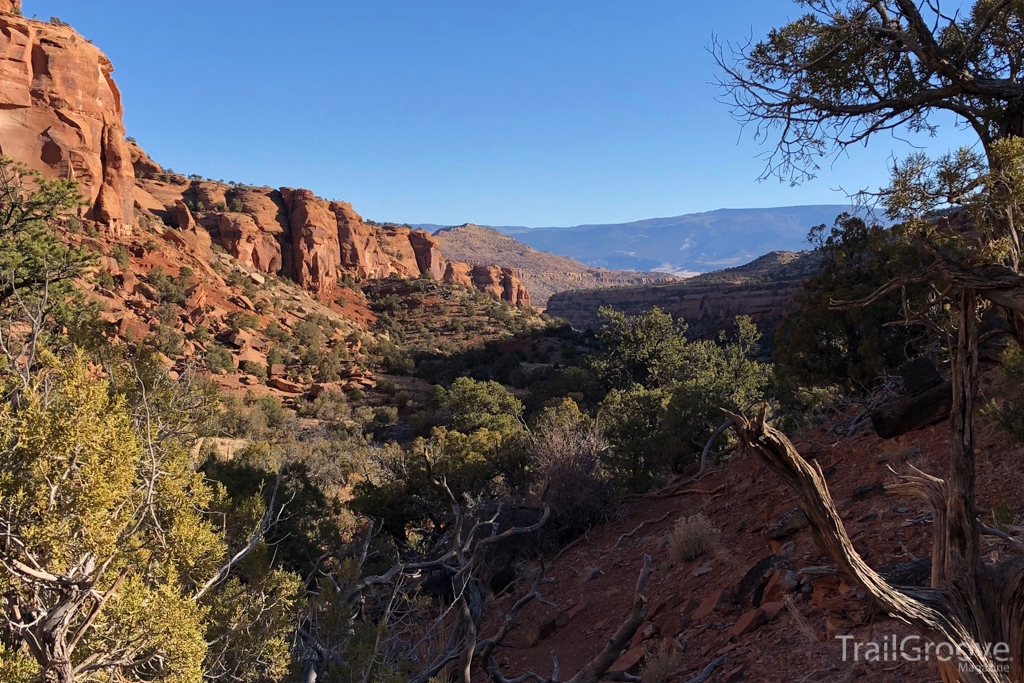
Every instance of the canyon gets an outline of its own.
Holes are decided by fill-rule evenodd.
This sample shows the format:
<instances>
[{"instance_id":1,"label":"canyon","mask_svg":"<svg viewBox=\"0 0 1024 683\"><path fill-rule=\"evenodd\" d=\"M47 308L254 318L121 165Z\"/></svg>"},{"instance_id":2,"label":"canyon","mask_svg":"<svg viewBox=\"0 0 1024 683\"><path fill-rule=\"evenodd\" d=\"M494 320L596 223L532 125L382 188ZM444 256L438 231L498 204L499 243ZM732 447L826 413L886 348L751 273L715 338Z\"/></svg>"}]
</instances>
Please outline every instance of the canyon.
<instances>
[{"instance_id":1,"label":"canyon","mask_svg":"<svg viewBox=\"0 0 1024 683\"><path fill-rule=\"evenodd\" d=\"M721 329L727 329L735 315L746 315L751 317L770 340L774 329L786 314L794 309L804 280L817 271L818 261L814 252L771 252L743 266L700 275L680 282L642 286L560 292L548 300L548 313L566 320L578 329L598 329L602 323L601 308L606 306L628 314L634 315L656 306L686 321L693 336L706 339L715 338Z\"/></svg>"}]
</instances>

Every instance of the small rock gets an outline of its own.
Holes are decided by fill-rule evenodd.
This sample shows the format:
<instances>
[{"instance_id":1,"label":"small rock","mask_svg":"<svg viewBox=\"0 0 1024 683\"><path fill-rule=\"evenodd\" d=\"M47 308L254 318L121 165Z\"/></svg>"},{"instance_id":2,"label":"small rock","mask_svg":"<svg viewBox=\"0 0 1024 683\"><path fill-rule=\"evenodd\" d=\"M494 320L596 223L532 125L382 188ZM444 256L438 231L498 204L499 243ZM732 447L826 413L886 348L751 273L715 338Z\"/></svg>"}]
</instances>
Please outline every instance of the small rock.
<instances>
[{"instance_id":1,"label":"small rock","mask_svg":"<svg viewBox=\"0 0 1024 683\"><path fill-rule=\"evenodd\" d=\"M714 565L711 563L705 563L694 569L692 573L694 577L699 577L711 572L714 568Z\"/></svg>"},{"instance_id":2,"label":"small rock","mask_svg":"<svg viewBox=\"0 0 1024 683\"><path fill-rule=\"evenodd\" d=\"M884 493L884 484L881 482L874 482L874 483L863 485L858 487L853 491L852 495L853 501L861 501L880 494Z\"/></svg>"},{"instance_id":3,"label":"small rock","mask_svg":"<svg viewBox=\"0 0 1024 683\"><path fill-rule=\"evenodd\" d=\"M764 608L756 608L743 615L727 632L730 640L743 636L756 630L767 622L766 614Z\"/></svg>"},{"instance_id":4,"label":"small rock","mask_svg":"<svg viewBox=\"0 0 1024 683\"><path fill-rule=\"evenodd\" d=\"M783 513L776 518L776 520L766 526L762 533L764 537L770 540L782 540L808 527L809 523L806 513L802 508L794 508Z\"/></svg>"},{"instance_id":5,"label":"small rock","mask_svg":"<svg viewBox=\"0 0 1024 683\"><path fill-rule=\"evenodd\" d=\"M691 619L695 621L705 618L711 614L714 610L721 598L722 590L719 589L713 592L705 598L692 614Z\"/></svg>"},{"instance_id":6,"label":"small rock","mask_svg":"<svg viewBox=\"0 0 1024 683\"><path fill-rule=\"evenodd\" d=\"M909 512L908 508L904 507L899 507L895 509L895 513L904 514L908 512Z\"/></svg>"}]
</instances>

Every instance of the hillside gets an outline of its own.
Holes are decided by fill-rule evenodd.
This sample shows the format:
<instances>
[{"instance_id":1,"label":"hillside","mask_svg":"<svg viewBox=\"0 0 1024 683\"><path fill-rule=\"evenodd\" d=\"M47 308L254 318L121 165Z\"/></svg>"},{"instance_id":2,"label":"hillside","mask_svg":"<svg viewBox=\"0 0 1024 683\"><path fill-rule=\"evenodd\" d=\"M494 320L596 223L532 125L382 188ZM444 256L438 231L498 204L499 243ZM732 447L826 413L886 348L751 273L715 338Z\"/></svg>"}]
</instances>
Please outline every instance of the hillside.
<instances>
[{"instance_id":1,"label":"hillside","mask_svg":"<svg viewBox=\"0 0 1024 683\"><path fill-rule=\"evenodd\" d=\"M748 262L771 251L798 251L807 248L806 238L810 228L821 224L832 225L838 214L851 211L850 205L837 204L751 209L722 209L708 212L614 224L591 224L568 227L544 227L492 226L495 230L507 234L537 250L570 257L590 267L643 271L657 271L684 275L707 272ZM438 226L421 225L426 230L435 231Z\"/></svg>"},{"instance_id":2,"label":"hillside","mask_svg":"<svg viewBox=\"0 0 1024 683\"><path fill-rule=\"evenodd\" d=\"M551 294L567 290L640 285L676 280L672 276L654 272L644 273L591 268L571 258L537 250L494 229L471 224L439 229L433 236L438 241L440 251L446 258L476 264L499 263L514 268L529 291L533 305L544 309Z\"/></svg>"},{"instance_id":3,"label":"hillside","mask_svg":"<svg viewBox=\"0 0 1024 683\"><path fill-rule=\"evenodd\" d=\"M764 331L770 331L794 305L803 280L817 270L817 260L813 251L799 252L772 252L745 265L704 274L681 282L632 287L561 292L548 300L548 314L565 319L578 329L597 329L601 323L599 308L606 306L633 315L657 306L687 321L693 334L700 337L712 337L736 315L750 315Z\"/></svg>"}]
</instances>

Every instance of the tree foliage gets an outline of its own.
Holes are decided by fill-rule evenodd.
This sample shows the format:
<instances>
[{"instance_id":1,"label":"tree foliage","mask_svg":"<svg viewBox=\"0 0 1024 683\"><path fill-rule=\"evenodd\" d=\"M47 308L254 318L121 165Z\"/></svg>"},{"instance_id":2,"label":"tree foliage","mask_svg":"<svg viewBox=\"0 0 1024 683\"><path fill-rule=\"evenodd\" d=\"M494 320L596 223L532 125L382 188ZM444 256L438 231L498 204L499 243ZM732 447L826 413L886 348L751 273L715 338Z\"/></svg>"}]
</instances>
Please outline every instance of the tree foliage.
<instances>
[{"instance_id":1,"label":"tree foliage","mask_svg":"<svg viewBox=\"0 0 1024 683\"><path fill-rule=\"evenodd\" d=\"M912 271L920 265L920 256L901 227L890 230L865 222L863 218L842 214L829 231L824 224L811 229L808 239L821 256L821 271L804 282L797 309L785 317L776 332L776 350L773 356L784 372L802 382L868 386L885 371L892 372L935 337L930 330L917 326L895 324L903 318L903 302L898 292L866 306L836 311L832 302L861 300L892 279ZM904 294L909 300L922 301L929 291L924 285L912 285Z\"/></svg>"}]
</instances>

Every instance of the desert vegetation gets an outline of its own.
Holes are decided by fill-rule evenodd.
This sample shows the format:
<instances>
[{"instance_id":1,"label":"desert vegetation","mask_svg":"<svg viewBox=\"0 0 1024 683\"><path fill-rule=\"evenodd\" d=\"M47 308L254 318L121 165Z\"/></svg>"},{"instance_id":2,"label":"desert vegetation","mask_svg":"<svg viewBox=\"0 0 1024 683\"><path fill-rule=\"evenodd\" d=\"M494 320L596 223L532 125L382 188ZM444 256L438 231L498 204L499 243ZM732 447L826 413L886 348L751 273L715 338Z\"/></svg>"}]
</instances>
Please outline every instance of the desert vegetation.
<instances>
[{"instance_id":1,"label":"desert vegetation","mask_svg":"<svg viewBox=\"0 0 1024 683\"><path fill-rule=\"evenodd\" d=\"M679 569L696 578L721 553L726 525L702 512L646 519L596 554L603 556L664 521L663 564L644 552L635 584L608 589L629 599L573 673L520 671L505 657L513 633L535 646L560 626L556 620L528 621L529 608L548 603L549 565L632 502L737 495L739 491L697 488L710 472L749 456L798 494L801 506L759 526L774 551L745 575L734 599L756 605L770 586L812 588L785 565L789 535L809 527L826 565L810 569L851 583L849 590L931 642L959 645L970 670L941 667L946 682L1024 681L1020 555L983 554L982 536L1019 549L1020 500L1003 498L981 510L976 493L975 424L994 425L1006 439L1024 439L1024 327L1018 225L1024 194L1024 127L1017 102L1020 10L1011 2L978 2L954 18L909 2L823 2L803 2L808 14L745 49L715 48L725 88L739 115L779 141L765 172L799 180L813 174L820 157L901 125L929 131L935 110L950 110L971 124L980 145L933 160L918 154L893 166L890 183L872 198L894 227L845 214L809 233L819 267L804 272L796 307L766 339L751 318L739 315L697 336L685 321L655 306L634 313L603 307L599 328L588 332L471 287L429 278L331 278L318 298L246 266L185 230L142 220L130 246L105 247L74 182L47 178L0 158L0 482L0 679L13 683L230 682L374 683L668 681L679 675L684 648L669 638L621 671L616 662L654 627L646 594L654 573ZM888 492L919 498L930 511L932 553L925 580L914 586L869 563L853 541L819 458L801 455L790 437L815 430L838 442L866 431L901 433L949 419L948 471L944 478L914 468L914 448L894 441L872 455L901 473L852 497ZM168 234L176 244L196 239L203 261L155 265ZM703 649L702 682L724 667L720 644ZM788 593L774 604L818 642ZM987 643L1011 647L1011 670L995 669ZM128 281L136 313L107 311ZM239 214L246 206L232 193L216 212ZM728 626L756 628L760 606ZM981 396L984 371L997 375L999 390Z\"/></svg>"}]
</instances>

